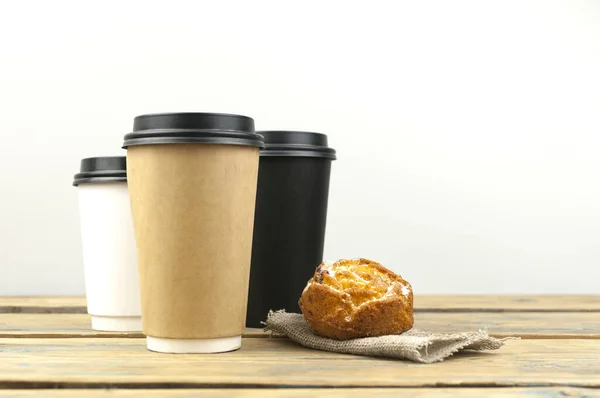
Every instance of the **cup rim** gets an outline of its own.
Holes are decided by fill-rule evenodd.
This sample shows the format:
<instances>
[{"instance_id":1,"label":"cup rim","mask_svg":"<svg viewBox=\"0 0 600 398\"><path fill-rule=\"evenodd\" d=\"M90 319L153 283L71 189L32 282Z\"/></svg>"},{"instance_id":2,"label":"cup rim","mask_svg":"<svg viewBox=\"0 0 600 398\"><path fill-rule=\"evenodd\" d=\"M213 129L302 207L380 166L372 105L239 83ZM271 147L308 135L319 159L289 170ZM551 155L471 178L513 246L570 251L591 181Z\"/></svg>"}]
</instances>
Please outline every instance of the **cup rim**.
<instances>
[{"instance_id":1,"label":"cup rim","mask_svg":"<svg viewBox=\"0 0 600 398\"><path fill-rule=\"evenodd\" d=\"M254 120L249 116L225 113L193 112L175 112L171 113L159 113L138 115L134 118L133 131L125 135L122 148L126 149L131 146L161 144L187 144L191 143L204 144L218 144L250 146L264 148L264 138L255 132Z\"/></svg>"}]
</instances>

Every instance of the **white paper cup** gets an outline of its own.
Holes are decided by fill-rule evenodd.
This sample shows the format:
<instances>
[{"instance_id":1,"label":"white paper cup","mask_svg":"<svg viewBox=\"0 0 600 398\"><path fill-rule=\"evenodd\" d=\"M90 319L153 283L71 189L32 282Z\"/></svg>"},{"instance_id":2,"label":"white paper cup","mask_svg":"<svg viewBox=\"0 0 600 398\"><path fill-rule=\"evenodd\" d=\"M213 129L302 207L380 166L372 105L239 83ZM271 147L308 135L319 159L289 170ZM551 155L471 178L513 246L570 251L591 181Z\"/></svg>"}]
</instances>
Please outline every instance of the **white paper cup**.
<instances>
[{"instance_id":1,"label":"white paper cup","mask_svg":"<svg viewBox=\"0 0 600 398\"><path fill-rule=\"evenodd\" d=\"M138 332L142 330L141 319L141 312L136 249L126 178L124 157L92 158L82 160L82 172L76 175L74 184L78 188L81 233L87 304L93 329L104 331L125 331Z\"/></svg>"},{"instance_id":2,"label":"white paper cup","mask_svg":"<svg viewBox=\"0 0 600 398\"><path fill-rule=\"evenodd\" d=\"M160 338L147 336L147 348L151 351L163 353L219 353L237 350L241 347L242 335L230 337L209 339L178 339Z\"/></svg>"}]
</instances>

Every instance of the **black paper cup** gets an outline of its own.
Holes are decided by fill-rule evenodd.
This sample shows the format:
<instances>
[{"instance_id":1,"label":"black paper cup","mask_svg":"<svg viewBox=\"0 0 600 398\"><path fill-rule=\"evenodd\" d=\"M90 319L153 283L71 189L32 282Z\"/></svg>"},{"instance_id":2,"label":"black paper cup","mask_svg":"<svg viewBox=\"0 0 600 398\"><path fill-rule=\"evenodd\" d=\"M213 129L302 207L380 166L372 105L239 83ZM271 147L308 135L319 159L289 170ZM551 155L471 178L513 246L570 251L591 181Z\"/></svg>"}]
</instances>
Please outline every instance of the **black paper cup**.
<instances>
[{"instance_id":1,"label":"black paper cup","mask_svg":"<svg viewBox=\"0 0 600 398\"><path fill-rule=\"evenodd\" d=\"M300 312L298 301L306 284L323 258L331 164L336 158L335 150L329 148L326 134L289 131L263 131L258 133L265 138L265 149L261 151L254 228L248 304L246 327L262 328L269 311L284 309L289 312Z\"/></svg>"}]
</instances>

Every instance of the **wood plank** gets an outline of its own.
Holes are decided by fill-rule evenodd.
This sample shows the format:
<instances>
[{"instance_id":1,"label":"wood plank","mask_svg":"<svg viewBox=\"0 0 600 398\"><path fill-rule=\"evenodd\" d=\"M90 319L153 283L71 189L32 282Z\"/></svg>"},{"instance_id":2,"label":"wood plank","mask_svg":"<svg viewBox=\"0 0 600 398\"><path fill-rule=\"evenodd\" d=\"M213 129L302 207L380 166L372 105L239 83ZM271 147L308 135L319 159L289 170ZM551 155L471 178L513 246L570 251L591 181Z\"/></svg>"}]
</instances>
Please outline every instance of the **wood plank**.
<instances>
[{"instance_id":1,"label":"wood plank","mask_svg":"<svg viewBox=\"0 0 600 398\"><path fill-rule=\"evenodd\" d=\"M547 311L554 312L558 311L569 312L573 311L594 312L600 312L600 295L421 295L415 294L415 310L424 312L431 311L485 311L494 312L509 311Z\"/></svg>"},{"instance_id":2,"label":"wood plank","mask_svg":"<svg viewBox=\"0 0 600 398\"><path fill-rule=\"evenodd\" d=\"M0 313L87 313L87 306L85 297L77 296L40 296L32 297L0 297Z\"/></svg>"},{"instance_id":3,"label":"wood plank","mask_svg":"<svg viewBox=\"0 0 600 398\"><path fill-rule=\"evenodd\" d=\"M575 312L577 313L415 313L415 327L425 330L437 332L460 332L470 330L487 329L490 334L496 337L517 336L524 338L587 338L600 339L600 314ZM144 336L140 333L106 332L95 331L90 328L90 317L86 314L0 314L0 337L63 337L67 338L76 337L130 337L139 338ZM244 337L267 337L261 329L246 329Z\"/></svg>"},{"instance_id":4,"label":"wood plank","mask_svg":"<svg viewBox=\"0 0 600 398\"><path fill-rule=\"evenodd\" d=\"M569 313L527 312L511 312L507 313L415 313L415 328L437 332L463 332L467 330L487 329L488 333L496 337L518 336L524 339L557 338L581 338L600 339L600 314L596 313L577 312Z\"/></svg>"},{"instance_id":5,"label":"wood plank","mask_svg":"<svg viewBox=\"0 0 600 398\"><path fill-rule=\"evenodd\" d=\"M72 314L54 313L48 314L14 313L12 314L0 314L0 337L18 337L22 336L29 337L143 337L142 333L116 332L108 332L96 331L91 329L91 320L89 314Z\"/></svg>"},{"instance_id":6,"label":"wood plank","mask_svg":"<svg viewBox=\"0 0 600 398\"><path fill-rule=\"evenodd\" d=\"M580 387L600 387L600 340L511 340L498 351L479 353L468 352L459 354L442 363L426 365L403 361L346 355L307 349L285 339L245 339L241 349L231 353L198 355L172 355L152 353L147 350L143 339L0 339L0 388L68 388L92 386L96 388L174 388L214 388L299 387L448 387L452 386L475 387L509 386L514 387L550 387L557 386Z\"/></svg>"},{"instance_id":7,"label":"wood plank","mask_svg":"<svg viewBox=\"0 0 600 398\"><path fill-rule=\"evenodd\" d=\"M171 397L175 398L192 397L244 397L255 398L308 397L325 396L333 398L356 397L395 397L404 396L420 398L434 397L447 398L454 397L479 398L483 397L494 398L507 398L516 397L520 398L537 397L555 398L563 397L600 397L600 390L585 388L553 387L546 388L355 388L333 389L315 389L311 388L301 389L132 389L108 390L100 389L54 390L0 390L0 397L4 398L21 397L36 397L40 396L50 398L87 397Z\"/></svg>"},{"instance_id":8,"label":"wood plank","mask_svg":"<svg viewBox=\"0 0 600 398\"><path fill-rule=\"evenodd\" d=\"M103 338L144 338L145 336L140 332L112 332L98 331L91 329L91 325L90 316L86 314L74 314L52 313L48 314L16 313L10 314L0 314L0 338L5 337L19 338L23 337L30 338L92 338L96 337ZM268 337L261 329L245 329L244 337Z\"/></svg>"},{"instance_id":9,"label":"wood plank","mask_svg":"<svg viewBox=\"0 0 600 398\"><path fill-rule=\"evenodd\" d=\"M497 311L567 311L600 312L600 295L415 295L415 310L420 312L443 311ZM54 297L43 296L39 297L0 297L0 313L47 313L51 312L74 313L86 313L86 302L84 297Z\"/></svg>"}]
</instances>

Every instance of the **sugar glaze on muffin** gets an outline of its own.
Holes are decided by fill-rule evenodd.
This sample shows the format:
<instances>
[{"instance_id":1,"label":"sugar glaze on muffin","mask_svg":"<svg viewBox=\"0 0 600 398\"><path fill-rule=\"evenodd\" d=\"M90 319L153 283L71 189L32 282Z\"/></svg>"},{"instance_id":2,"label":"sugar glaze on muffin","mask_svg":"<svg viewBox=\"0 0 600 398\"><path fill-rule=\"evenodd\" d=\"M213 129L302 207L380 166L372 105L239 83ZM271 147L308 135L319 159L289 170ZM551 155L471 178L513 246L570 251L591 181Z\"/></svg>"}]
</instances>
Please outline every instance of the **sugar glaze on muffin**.
<instances>
[{"instance_id":1,"label":"sugar glaze on muffin","mask_svg":"<svg viewBox=\"0 0 600 398\"><path fill-rule=\"evenodd\" d=\"M325 262L318 266L303 292L299 304L305 319L316 333L323 336L343 340L392 334L401 334L413 327L413 294L411 285L400 276L378 263L362 258L357 259L344 259L331 263Z\"/></svg>"}]
</instances>

